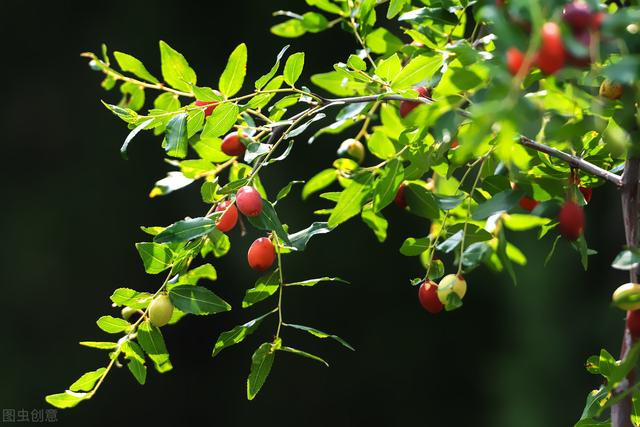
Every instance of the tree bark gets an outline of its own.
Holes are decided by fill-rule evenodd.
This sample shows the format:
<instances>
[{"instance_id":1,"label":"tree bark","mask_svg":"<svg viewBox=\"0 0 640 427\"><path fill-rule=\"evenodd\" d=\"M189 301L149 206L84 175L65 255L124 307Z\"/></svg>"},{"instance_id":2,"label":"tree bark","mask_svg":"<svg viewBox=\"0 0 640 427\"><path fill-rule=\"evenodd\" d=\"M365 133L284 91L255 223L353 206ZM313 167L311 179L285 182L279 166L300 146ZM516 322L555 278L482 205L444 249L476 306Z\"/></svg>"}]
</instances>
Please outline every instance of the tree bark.
<instances>
[{"instance_id":1,"label":"tree bark","mask_svg":"<svg viewBox=\"0 0 640 427\"><path fill-rule=\"evenodd\" d=\"M636 247L638 242L638 182L640 175L640 157L631 157L625 163L624 172L622 176L621 197L624 226L627 246L632 247ZM612 427L633 427L630 418L632 407L632 398L631 394L611 408L611 415ZM634 341L625 323L625 327L622 339L620 354L620 361L625 358ZM615 389L616 394L622 393L634 384L635 371L631 371L627 378ZM629 276L630 282L637 283L637 267L629 271Z\"/></svg>"}]
</instances>

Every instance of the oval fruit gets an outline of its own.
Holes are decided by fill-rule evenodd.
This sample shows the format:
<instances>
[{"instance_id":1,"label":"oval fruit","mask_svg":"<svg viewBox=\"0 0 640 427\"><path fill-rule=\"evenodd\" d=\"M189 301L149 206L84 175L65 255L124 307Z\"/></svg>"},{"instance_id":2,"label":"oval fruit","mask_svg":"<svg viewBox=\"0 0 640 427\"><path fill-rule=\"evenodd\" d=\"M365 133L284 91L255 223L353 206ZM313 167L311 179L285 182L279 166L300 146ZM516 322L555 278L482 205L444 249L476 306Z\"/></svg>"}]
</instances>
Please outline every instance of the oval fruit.
<instances>
[{"instance_id":1,"label":"oval fruit","mask_svg":"<svg viewBox=\"0 0 640 427\"><path fill-rule=\"evenodd\" d=\"M238 213L236 208L232 201L228 200L222 202L218 204L215 210L217 212L224 212L222 216L218 220L216 224L216 228L221 231L226 233L235 227L238 219Z\"/></svg>"},{"instance_id":2,"label":"oval fruit","mask_svg":"<svg viewBox=\"0 0 640 427\"><path fill-rule=\"evenodd\" d=\"M251 268L257 271L264 271L270 268L275 261L276 255L274 246L268 238L259 238L253 242L248 251L247 256L248 262Z\"/></svg>"},{"instance_id":3,"label":"oval fruit","mask_svg":"<svg viewBox=\"0 0 640 427\"><path fill-rule=\"evenodd\" d=\"M217 107L217 102L211 102L196 100L195 103L196 106L207 106L208 104L208 107L204 109L204 113L205 117L207 117L211 115L216 107Z\"/></svg>"},{"instance_id":4,"label":"oval fruit","mask_svg":"<svg viewBox=\"0 0 640 427\"><path fill-rule=\"evenodd\" d=\"M610 80L605 80L601 85L599 91L599 95L612 100L616 100L623 96L623 86Z\"/></svg>"},{"instance_id":5,"label":"oval fruit","mask_svg":"<svg viewBox=\"0 0 640 427\"><path fill-rule=\"evenodd\" d=\"M167 324L170 320L172 316L174 307L169 298L167 294L162 294L154 298L154 299L150 304L148 310L149 319L152 325L157 327L161 327Z\"/></svg>"},{"instance_id":6,"label":"oval fruit","mask_svg":"<svg viewBox=\"0 0 640 427\"><path fill-rule=\"evenodd\" d=\"M403 119L414 109L421 104L420 102L410 101L401 101L400 106L400 114ZM430 97L430 89L425 87L418 87L414 89L418 92L420 98L421 97L426 98Z\"/></svg>"},{"instance_id":7,"label":"oval fruit","mask_svg":"<svg viewBox=\"0 0 640 427\"><path fill-rule=\"evenodd\" d=\"M565 62L566 54L562 38L560 27L555 22L546 22L542 28L542 40L540 49L538 53L536 62L540 69L546 74L552 74L563 68Z\"/></svg>"},{"instance_id":8,"label":"oval fruit","mask_svg":"<svg viewBox=\"0 0 640 427\"><path fill-rule=\"evenodd\" d=\"M513 76L517 75L519 71L522 67L525 57L523 53L519 49L515 48L509 48L506 53L506 57L507 67L509 71Z\"/></svg>"},{"instance_id":9,"label":"oval fruit","mask_svg":"<svg viewBox=\"0 0 640 427\"><path fill-rule=\"evenodd\" d=\"M342 157L349 157L356 161L357 163L361 163L364 159L365 155L365 148L361 142L352 138L350 138L342 142L337 152L338 155Z\"/></svg>"},{"instance_id":10,"label":"oval fruit","mask_svg":"<svg viewBox=\"0 0 640 427\"><path fill-rule=\"evenodd\" d=\"M246 147L243 143L241 137L236 131L225 136L221 145L221 149L226 155L231 156L240 156L244 154L246 150Z\"/></svg>"},{"instance_id":11,"label":"oval fruit","mask_svg":"<svg viewBox=\"0 0 640 427\"><path fill-rule=\"evenodd\" d=\"M567 201L563 205L559 213L558 220L559 218L559 228L560 234L568 240L573 241L577 240L583 232L585 221L584 212L582 207L571 201Z\"/></svg>"},{"instance_id":12,"label":"oval fruit","mask_svg":"<svg viewBox=\"0 0 640 427\"><path fill-rule=\"evenodd\" d=\"M437 292L438 287L436 283L430 280L425 280L420 286L418 291L418 295L419 301L423 308L427 311L432 314L437 314L443 310L444 306L438 297Z\"/></svg>"},{"instance_id":13,"label":"oval fruit","mask_svg":"<svg viewBox=\"0 0 640 427\"><path fill-rule=\"evenodd\" d=\"M614 292L612 298L613 304L619 308L625 310L636 310L640 309L640 284L632 283L627 283L618 287Z\"/></svg>"},{"instance_id":14,"label":"oval fruit","mask_svg":"<svg viewBox=\"0 0 640 427\"><path fill-rule=\"evenodd\" d=\"M399 187L397 191L394 199L394 203L399 207L402 209L404 209L407 207L406 196L405 197L406 186L403 182Z\"/></svg>"},{"instance_id":15,"label":"oval fruit","mask_svg":"<svg viewBox=\"0 0 640 427\"><path fill-rule=\"evenodd\" d=\"M591 11L589 5L582 1L577 0L566 5L563 9L562 15L563 19L571 28L574 33L588 29L592 23Z\"/></svg>"},{"instance_id":16,"label":"oval fruit","mask_svg":"<svg viewBox=\"0 0 640 427\"><path fill-rule=\"evenodd\" d=\"M590 202L592 197L592 193L593 189L591 188L584 187L580 186L579 189L584 198L586 203L588 203Z\"/></svg>"},{"instance_id":17,"label":"oval fruit","mask_svg":"<svg viewBox=\"0 0 640 427\"><path fill-rule=\"evenodd\" d=\"M540 203L534 199L527 196L523 196L520 200L519 203L520 207L525 210L530 212Z\"/></svg>"},{"instance_id":18,"label":"oval fruit","mask_svg":"<svg viewBox=\"0 0 640 427\"><path fill-rule=\"evenodd\" d=\"M466 293L467 287L466 280L460 275L454 274L450 274L443 277L438 285L437 291L437 295L439 299L442 304L446 304L448 298L450 294L455 293L461 300Z\"/></svg>"},{"instance_id":19,"label":"oval fruit","mask_svg":"<svg viewBox=\"0 0 640 427\"><path fill-rule=\"evenodd\" d=\"M241 213L249 217L256 217L262 212L263 206L262 198L257 190L251 186L244 186L239 189L236 194L236 204Z\"/></svg>"}]
</instances>

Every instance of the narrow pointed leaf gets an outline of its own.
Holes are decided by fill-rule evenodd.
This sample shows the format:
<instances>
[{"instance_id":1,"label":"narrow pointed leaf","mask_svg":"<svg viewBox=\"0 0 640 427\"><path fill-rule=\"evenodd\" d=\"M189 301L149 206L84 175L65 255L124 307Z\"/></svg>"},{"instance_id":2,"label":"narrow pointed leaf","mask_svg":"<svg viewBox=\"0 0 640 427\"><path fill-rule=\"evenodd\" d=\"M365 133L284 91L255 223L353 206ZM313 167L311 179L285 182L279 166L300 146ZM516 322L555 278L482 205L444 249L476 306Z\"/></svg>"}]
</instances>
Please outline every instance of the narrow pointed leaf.
<instances>
[{"instance_id":1,"label":"narrow pointed leaf","mask_svg":"<svg viewBox=\"0 0 640 427\"><path fill-rule=\"evenodd\" d=\"M230 97L236 94L242 87L246 73L247 55L247 49L246 44L242 43L236 47L229 57L225 68L219 80L219 89L226 97Z\"/></svg>"},{"instance_id":2,"label":"narrow pointed leaf","mask_svg":"<svg viewBox=\"0 0 640 427\"><path fill-rule=\"evenodd\" d=\"M172 302L177 308L183 312L198 315L213 314L230 310L231 306L211 291L203 287L191 285L182 285L171 288L169 292L169 296Z\"/></svg>"},{"instance_id":3,"label":"narrow pointed leaf","mask_svg":"<svg viewBox=\"0 0 640 427\"><path fill-rule=\"evenodd\" d=\"M345 280L338 277L320 277L322 278L310 279L303 281L294 282L285 284L285 286L314 286L319 283L324 282L338 282L342 283L349 284L349 282Z\"/></svg>"},{"instance_id":4,"label":"narrow pointed leaf","mask_svg":"<svg viewBox=\"0 0 640 427\"><path fill-rule=\"evenodd\" d=\"M186 219L175 223L171 225L154 237L154 242L159 243L164 243L185 242L205 235L212 231L215 227L215 223L212 219L204 217L198 217L200 218Z\"/></svg>"},{"instance_id":5,"label":"narrow pointed leaf","mask_svg":"<svg viewBox=\"0 0 640 427\"><path fill-rule=\"evenodd\" d=\"M250 373L247 380L247 396L248 400L253 400L263 386L271 370L275 356L275 351L272 350L272 343L264 343L253 353Z\"/></svg>"},{"instance_id":6,"label":"narrow pointed leaf","mask_svg":"<svg viewBox=\"0 0 640 427\"><path fill-rule=\"evenodd\" d=\"M323 364L327 367L329 367L329 364L323 359L317 356L307 352L293 348L285 346L283 346L279 348L279 350L287 352L294 354L317 361Z\"/></svg>"},{"instance_id":7,"label":"narrow pointed leaf","mask_svg":"<svg viewBox=\"0 0 640 427\"><path fill-rule=\"evenodd\" d=\"M320 330L306 326L294 324L287 323L285 326L300 330L305 331L317 337L322 339L329 338L333 339L345 347L353 351L356 351L351 345L337 335L329 334Z\"/></svg>"},{"instance_id":8,"label":"narrow pointed leaf","mask_svg":"<svg viewBox=\"0 0 640 427\"><path fill-rule=\"evenodd\" d=\"M214 346L212 353L212 357L214 357L226 348L241 342L248 336L255 332L263 320L270 315L276 312L276 310L272 310L271 312L265 314L242 325L239 325L228 331L221 333Z\"/></svg>"}]
</instances>

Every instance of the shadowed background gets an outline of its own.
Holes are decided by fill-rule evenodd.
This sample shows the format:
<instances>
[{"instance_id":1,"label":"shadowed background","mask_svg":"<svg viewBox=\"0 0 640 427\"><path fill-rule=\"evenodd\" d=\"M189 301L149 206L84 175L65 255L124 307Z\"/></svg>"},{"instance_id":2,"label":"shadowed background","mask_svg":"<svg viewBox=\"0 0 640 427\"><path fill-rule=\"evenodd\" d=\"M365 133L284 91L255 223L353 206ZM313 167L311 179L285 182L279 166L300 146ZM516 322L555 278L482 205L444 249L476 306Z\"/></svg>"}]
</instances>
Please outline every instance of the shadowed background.
<instances>
[{"instance_id":1,"label":"shadowed background","mask_svg":"<svg viewBox=\"0 0 640 427\"><path fill-rule=\"evenodd\" d=\"M284 319L341 335L358 349L351 353L335 343L285 329L284 343L326 357L331 368L288 354L278 354L269 380L253 403L245 399L245 383L253 350L275 333L274 319L265 322L257 334L211 360L211 348L219 333L269 310L275 300L264 301L246 311L239 308L242 297L258 276L246 266L246 249L258 233L252 230L244 237L233 230L231 254L214 262L220 279L211 288L235 307L231 312L209 317L189 317L163 330L175 370L161 376L150 368L146 386L139 386L126 369L115 369L94 399L57 414L61 425L111 425L118 422L234 425L386 425L567 426L579 418L587 392L598 382L583 369L584 360L603 346L617 355L624 315L608 305L611 291L628 277L608 266L624 242L618 196L613 188L597 188L588 211L587 239L599 255L592 257L589 273L582 271L577 254L563 241L547 268L542 266L553 237L538 241L535 232L509 236L529 257L528 266L518 269L520 283L516 288L505 275L494 275L482 267L468 276L469 291L462 309L432 317L421 309L408 279L423 274L417 258L402 257L397 251L405 237L426 235L428 224L391 206L384 211L390 222L389 240L381 246L361 221L349 221L338 232L314 238L305 253L285 257L285 275L292 281L330 274L350 279L351 286L325 284L309 289L293 289L284 293ZM197 216L206 211L196 185L163 198L147 199L151 186L167 172L159 139L148 134L138 135L125 162L117 152L128 129L99 103L100 99L116 103L120 94L100 89L100 75L90 70L79 52L100 50L100 42L140 58L154 75L160 75L158 41L162 38L187 57L203 85L214 86L231 50L242 40L248 44L249 62L246 88L272 65L276 54L287 42L293 45L289 52L306 51L306 63L301 82L345 59L355 46L349 35L336 30L289 41L270 35L268 28L283 19L270 17L273 10L308 11L303 1L271 1L202 2L178 1L85 3L72 7L50 3L4 2L0 28L3 63L2 114L3 176L1 268L3 341L0 347L0 408L45 408L44 395L62 391L84 372L106 365L106 353L76 345L80 340L109 340L94 324L99 315L118 313L110 307L109 294L119 286L155 291L162 278L145 274L133 243L147 239L139 225L166 225L187 215ZM325 136L309 147L301 137L287 161L265 169L262 180L271 196L292 179L306 179L331 163L340 140ZM316 198L302 203L298 188L279 208L281 218L295 231L314 220L313 210L328 206Z\"/></svg>"}]
</instances>

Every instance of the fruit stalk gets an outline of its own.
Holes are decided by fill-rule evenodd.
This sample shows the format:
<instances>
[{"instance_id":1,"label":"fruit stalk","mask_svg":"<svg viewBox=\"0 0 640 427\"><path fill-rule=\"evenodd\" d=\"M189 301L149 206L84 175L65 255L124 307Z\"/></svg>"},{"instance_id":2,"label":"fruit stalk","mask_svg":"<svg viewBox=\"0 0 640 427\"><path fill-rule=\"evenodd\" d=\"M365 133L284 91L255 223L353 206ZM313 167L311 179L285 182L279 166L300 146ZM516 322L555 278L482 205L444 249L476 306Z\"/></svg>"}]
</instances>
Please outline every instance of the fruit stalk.
<instances>
[{"instance_id":1,"label":"fruit stalk","mask_svg":"<svg viewBox=\"0 0 640 427\"><path fill-rule=\"evenodd\" d=\"M624 170L622 177L621 196L623 219L627 246L632 247L636 247L638 242L638 181L640 178L640 157L634 156L626 160ZM632 406L632 395L630 394L611 408L611 415L612 427L633 427L630 418ZM620 353L620 359L623 360L632 346L634 340L631 335L626 323L623 335ZM616 394L624 393L634 382L635 376L635 372L633 369L629 374L626 379L622 381L615 391ZM630 282L637 283L638 278L637 273L637 267L629 270Z\"/></svg>"}]
</instances>

